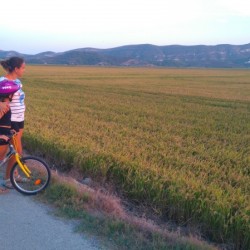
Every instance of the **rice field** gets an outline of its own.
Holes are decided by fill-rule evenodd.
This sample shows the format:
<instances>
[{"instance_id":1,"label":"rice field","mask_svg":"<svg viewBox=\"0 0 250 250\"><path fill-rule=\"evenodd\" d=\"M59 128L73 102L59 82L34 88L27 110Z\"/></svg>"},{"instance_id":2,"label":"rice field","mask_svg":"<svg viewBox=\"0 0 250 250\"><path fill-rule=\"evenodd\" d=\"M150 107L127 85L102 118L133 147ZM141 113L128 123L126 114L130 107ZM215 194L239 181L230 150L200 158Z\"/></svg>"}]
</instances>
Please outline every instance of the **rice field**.
<instances>
[{"instance_id":1,"label":"rice field","mask_svg":"<svg viewBox=\"0 0 250 250\"><path fill-rule=\"evenodd\" d=\"M233 244L235 249L250 249L250 100L250 70L220 69L177 69L155 68L120 68L49 66L28 66L23 81L27 105L24 142L27 149L40 151L43 155L55 161L64 170L76 169L101 181L113 182L128 197L136 202L151 206L160 215L184 225L189 224L199 225L203 233L213 241Z\"/></svg>"}]
</instances>

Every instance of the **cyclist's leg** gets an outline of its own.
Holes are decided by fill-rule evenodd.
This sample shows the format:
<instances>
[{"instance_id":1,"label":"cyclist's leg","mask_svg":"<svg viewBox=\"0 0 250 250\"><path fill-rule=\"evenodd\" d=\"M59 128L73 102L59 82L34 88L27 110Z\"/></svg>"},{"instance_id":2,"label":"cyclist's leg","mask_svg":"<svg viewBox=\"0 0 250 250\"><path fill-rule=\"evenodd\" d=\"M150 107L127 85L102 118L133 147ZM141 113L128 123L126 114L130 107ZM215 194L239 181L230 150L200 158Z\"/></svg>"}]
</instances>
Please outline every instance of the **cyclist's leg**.
<instances>
[{"instance_id":1,"label":"cyclist's leg","mask_svg":"<svg viewBox=\"0 0 250 250\"><path fill-rule=\"evenodd\" d=\"M12 155L9 160L7 164L5 175L5 179L9 179L10 177L10 173L11 169L15 162L15 157L16 156Z\"/></svg>"},{"instance_id":2,"label":"cyclist's leg","mask_svg":"<svg viewBox=\"0 0 250 250\"><path fill-rule=\"evenodd\" d=\"M8 150L8 145L0 145L0 160L3 160ZM4 187L1 187L0 185L0 194L4 194L5 193L9 191Z\"/></svg>"},{"instance_id":3,"label":"cyclist's leg","mask_svg":"<svg viewBox=\"0 0 250 250\"><path fill-rule=\"evenodd\" d=\"M3 160L6 154L8 149L8 145L0 145L0 160Z\"/></svg>"},{"instance_id":4,"label":"cyclist's leg","mask_svg":"<svg viewBox=\"0 0 250 250\"><path fill-rule=\"evenodd\" d=\"M6 154L8 151L8 145L1 141L0 144L0 161L1 161L5 158ZM6 189L6 188L2 188L0 191L2 194ZM1 173L2 171L4 169L1 169ZM5 179L4 176L3 179Z\"/></svg>"},{"instance_id":5,"label":"cyclist's leg","mask_svg":"<svg viewBox=\"0 0 250 250\"><path fill-rule=\"evenodd\" d=\"M16 136L17 151L19 154L20 155L22 155L22 149L23 151L22 146L22 140L23 132L23 128L20 128L19 131Z\"/></svg>"},{"instance_id":6,"label":"cyclist's leg","mask_svg":"<svg viewBox=\"0 0 250 250\"><path fill-rule=\"evenodd\" d=\"M21 141L23 133L23 129L19 129L19 131L16 135L16 139L15 142L16 140L17 151L21 156L22 154L22 141ZM10 177L10 175L11 169L14 164L16 160L15 161L15 156L13 156L9 159L6 169L5 179L9 179ZM11 142L13 143L13 139ZM16 174L18 174L17 172Z\"/></svg>"}]
</instances>

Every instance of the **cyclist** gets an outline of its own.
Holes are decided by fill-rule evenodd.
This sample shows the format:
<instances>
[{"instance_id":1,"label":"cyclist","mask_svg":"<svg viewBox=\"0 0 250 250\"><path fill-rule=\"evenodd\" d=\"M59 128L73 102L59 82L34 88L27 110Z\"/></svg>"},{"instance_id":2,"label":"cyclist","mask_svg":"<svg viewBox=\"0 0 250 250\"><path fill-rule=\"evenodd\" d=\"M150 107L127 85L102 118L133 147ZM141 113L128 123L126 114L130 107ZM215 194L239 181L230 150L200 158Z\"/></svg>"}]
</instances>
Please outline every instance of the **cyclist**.
<instances>
[{"instance_id":1,"label":"cyclist","mask_svg":"<svg viewBox=\"0 0 250 250\"><path fill-rule=\"evenodd\" d=\"M6 72L5 76L0 77L0 83L5 80L11 80L21 87L19 89L13 96L12 100L9 104L11 111L11 127L17 132L16 139L17 150L20 155L22 155L22 144L21 140L23 132L24 124L25 103L24 105L25 94L22 89L22 84L19 79L23 74L25 70L25 63L23 58L17 57L12 57L5 60L1 60L0 64ZM8 179L10 172L11 168L15 162L14 158L11 158L8 163L6 170L6 178ZM0 105L0 115L6 107ZM5 184L10 187L12 186L7 184L8 182Z\"/></svg>"},{"instance_id":2,"label":"cyclist","mask_svg":"<svg viewBox=\"0 0 250 250\"><path fill-rule=\"evenodd\" d=\"M8 108L7 113L6 111L0 119L0 160L2 160L7 152L8 148L7 146L9 138L8 135L10 134L11 130L11 110L12 109ZM14 94L14 93L20 89L20 85L18 85L13 81L7 80L5 80L0 82L0 102L3 102L7 104L11 101ZM2 193L6 192L6 189L1 187L0 189L0 193ZM7 179L9 179L9 175L7 176Z\"/></svg>"}]
</instances>

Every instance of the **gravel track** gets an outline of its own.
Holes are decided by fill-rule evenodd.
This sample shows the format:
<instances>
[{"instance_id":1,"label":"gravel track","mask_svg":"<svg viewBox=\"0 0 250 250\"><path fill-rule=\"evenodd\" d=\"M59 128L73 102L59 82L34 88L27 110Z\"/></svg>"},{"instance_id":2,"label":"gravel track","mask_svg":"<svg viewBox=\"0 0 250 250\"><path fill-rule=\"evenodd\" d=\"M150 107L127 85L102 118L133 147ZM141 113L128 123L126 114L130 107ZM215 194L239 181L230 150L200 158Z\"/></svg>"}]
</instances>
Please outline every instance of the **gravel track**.
<instances>
[{"instance_id":1,"label":"gravel track","mask_svg":"<svg viewBox=\"0 0 250 250\"><path fill-rule=\"evenodd\" d=\"M20 194L14 190L10 190L10 192L6 194L0 194L0 249L5 250L58 250L56 249L65 250L97 250L104 249L96 239L74 232L75 222L53 216L52 212L52 208L38 202L31 196L27 196ZM0 182L1 185L2 180Z\"/></svg>"}]
</instances>

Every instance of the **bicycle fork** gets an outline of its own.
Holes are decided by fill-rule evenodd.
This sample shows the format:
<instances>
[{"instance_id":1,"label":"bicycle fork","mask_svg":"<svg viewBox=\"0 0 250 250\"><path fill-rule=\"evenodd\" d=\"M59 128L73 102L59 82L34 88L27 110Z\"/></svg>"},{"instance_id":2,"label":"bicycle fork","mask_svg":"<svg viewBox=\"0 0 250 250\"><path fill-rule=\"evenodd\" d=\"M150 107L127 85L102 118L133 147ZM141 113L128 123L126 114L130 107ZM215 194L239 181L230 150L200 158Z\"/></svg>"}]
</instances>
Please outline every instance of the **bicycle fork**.
<instances>
[{"instance_id":1,"label":"bicycle fork","mask_svg":"<svg viewBox=\"0 0 250 250\"><path fill-rule=\"evenodd\" d=\"M14 148L12 145L11 149L14 151L13 149L15 149L15 157L16 161L23 172L26 176L28 178L32 177L31 176L31 172L27 166L20 160L20 156L17 151L16 149L17 149L16 139L17 138L13 137Z\"/></svg>"},{"instance_id":2,"label":"bicycle fork","mask_svg":"<svg viewBox=\"0 0 250 250\"><path fill-rule=\"evenodd\" d=\"M15 153L15 157L16 161L21 169L27 177L28 178L32 177L31 176L31 172L27 166L23 163L22 162L20 159L20 157L18 153Z\"/></svg>"}]
</instances>

